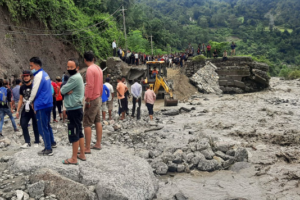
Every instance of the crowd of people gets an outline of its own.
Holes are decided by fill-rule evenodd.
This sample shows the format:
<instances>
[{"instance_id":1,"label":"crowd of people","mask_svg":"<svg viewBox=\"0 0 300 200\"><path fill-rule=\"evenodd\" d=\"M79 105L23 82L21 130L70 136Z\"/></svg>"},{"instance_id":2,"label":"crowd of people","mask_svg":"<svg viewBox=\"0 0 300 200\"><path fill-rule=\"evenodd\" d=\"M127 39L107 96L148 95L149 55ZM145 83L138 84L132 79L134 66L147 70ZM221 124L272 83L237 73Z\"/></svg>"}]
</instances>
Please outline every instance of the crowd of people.
<instances>
[{"instance_id":1,"label":"crowd of people","mask_svg":"<svg viewBox=\"0 0 300 200\"><path fill-rule=\"evenodd\" d=\"M120 47L117 48L116 41L113 41L112 45L113 51L113 55L114 57L118 57L125 62L130 65L135 65L146 64L147 61L164 61L169 65L167 66L172 67L174 65L183 67L185 61L186 62L188 58L188 57L192 57L196 55L194 49L191 44L189 44L187 49L183 52L173 53L175 54L157 55L155 56L147 54L140 52L136 52L128 50L124 50ZM220 57L221 52L220 52L216 49L212 50L212 46L209 44L203 44L198 44L197 55L202 55L207 57L208 58L216 58ZM236 45L233 41L230 47L231 49L231 56L237 55L236 54ZM228 59L228 55L226 50L224 50L223 55L223 61L227 61Z\"/></svg>"},{"instance_id":2,"label":"crowd of people","mask_svg":"<svg viewBox=\"0 0 300 200\"><path fill-rule=\"evenodd\" d=\"M84 53L84 61L87 67L85 84L79 70L79 62L74 59L69 59L66 63L66 69L69 75L63 74L62 79L59 75L53 81L43 68L43 64L40 58L34 57L29 60L30 70L24 70L20 79L15 80L15 86L12 90L8 80L0 81L0 137L3 137L2 130L5 115L8 115L15 131L19 131L13 114L16 110L16 119L20 119L20 125L22 129L25 143L20 147L26 149L32 146L30 135L28 130L28 126L31 120L34 133L34 138L33 147L40 147L40 135L44 142L44 149L38 152L38 155L45 156L53 156L53 149L57 147L51 124L51 111L53 115L52 118L52 123L58 123L56 111L58 111L59 120L63 122L67 119L68 133L69 141L72 145L73 152L71 157L63 161L63 164L70 165L77 165L79 160L86 161L86 154L91 154L91 150L101 150L102 130L102 121L106 120L106 113L109 113L108 119L112 120L112 114L116 89L119 108L119 120L124 120L129 111L128 106L128 101L131 95L133 107L131 117L135 117L135 113L137 110L137 120L141 119L142 87L137 79L131 88L131 93L128 89L125 77L117 78L118 84L114 89L108 76L104 82L103 72L100 67L95 64L95 55L91 52ZM149 118L153 121L153 106L156 99L155 93L148 86L144 96L144 101L149 111ZM91 146L92 128L95 124L97 139L95 145Z\"/></svg>"}]
</instances>

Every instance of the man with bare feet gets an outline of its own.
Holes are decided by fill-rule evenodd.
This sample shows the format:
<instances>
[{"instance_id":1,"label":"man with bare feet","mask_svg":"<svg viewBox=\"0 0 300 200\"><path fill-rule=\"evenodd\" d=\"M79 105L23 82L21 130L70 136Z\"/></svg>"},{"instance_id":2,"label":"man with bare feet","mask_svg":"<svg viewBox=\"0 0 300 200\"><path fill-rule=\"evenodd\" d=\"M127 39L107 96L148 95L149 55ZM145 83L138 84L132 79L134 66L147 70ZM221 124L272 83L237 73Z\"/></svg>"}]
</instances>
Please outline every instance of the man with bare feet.
<instances>
[{"instance_id":1,"label":"man with bare feet","mask_svg":"<svg viewBox=\"0 0 300 200\"><path fill-rule=\"evenodd\" d=\"M77 159L84 161L86 161L84 150L84 137L82 129L83 109L82 101L84 97L84 85L82 77L78 72L79 68L79 64L77 60L70 59L67 64L67 69L70 77L67 83L62 87L60 91L63 96L64 94L64 103L69 120L68 125L68 135L70 143L72 143L73 151L72 157L63 161L63 164L70 165L78 165ZM80 155L78 155L78 147L80 147Z\"/></svg>"},{"instance_id":2,"label":"man with bare feet","mask_svg":"<svg viewBox=\"0 0 300 200\"><path fill-rule=\"evenodd\" d=\"M102 98L101 98L103 90L103 73L100 67L94 64L95 60L95 55L91 52L86 52L84 55L84 63L88 66L86 74L85 100L85 107L83 119L83 123L85 138L85 154L91 154L91 149L101 150L102 130L102 126L100 116L100 110L102 103ZM91 148L91 140L92 132L91 128L93 124L95 124L96 130L97 141L95 145Z\"/></svg>"}]
</instances>

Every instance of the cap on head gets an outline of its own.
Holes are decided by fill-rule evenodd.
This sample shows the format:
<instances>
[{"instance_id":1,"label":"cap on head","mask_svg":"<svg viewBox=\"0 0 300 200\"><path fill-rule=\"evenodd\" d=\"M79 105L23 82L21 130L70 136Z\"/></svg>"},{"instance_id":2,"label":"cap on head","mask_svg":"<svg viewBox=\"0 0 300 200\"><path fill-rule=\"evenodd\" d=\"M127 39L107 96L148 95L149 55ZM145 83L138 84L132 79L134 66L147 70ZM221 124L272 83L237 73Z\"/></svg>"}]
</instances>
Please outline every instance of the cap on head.
<instances>
[{"instance_id":1,"label":"cap on head","mask_svg":"<svg viewBox=\"0 0 300 200\"><path fill-rule=\"evenodd\" d=\"M105 81L109 83L110 82L110 78L106 78L106 80Z\"/></svg>"},{"instance_id":2,"label":"cap on head","mask_svg":"<svg viewBox=\"0 0 300 200\"><path fill-rule=\"evenodd\" d=\"M56 80L61 80L61 78L62 77L58 76L57 75Z\"/></svg>"},{"instance_id":3,"label":"cap on head","mask_svg":"<svg viewBox=\"0 0 300 200\"><path fill-rule=\"evenodd\" d=\"M31 71L27 70L24 70L22 75L25 76L31 76Z\"/></svg>"}]
</instances>

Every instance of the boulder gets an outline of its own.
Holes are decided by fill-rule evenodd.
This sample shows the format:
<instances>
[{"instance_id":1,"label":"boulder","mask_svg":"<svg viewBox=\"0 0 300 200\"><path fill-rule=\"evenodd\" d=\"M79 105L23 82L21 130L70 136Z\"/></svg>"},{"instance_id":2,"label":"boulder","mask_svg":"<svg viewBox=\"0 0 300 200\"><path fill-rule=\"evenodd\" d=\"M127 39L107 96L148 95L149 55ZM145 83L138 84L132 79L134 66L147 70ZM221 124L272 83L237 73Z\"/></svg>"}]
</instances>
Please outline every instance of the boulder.
<instances>
[{"instance_id":1,"label":"boulder","mask_svg":"<svg viewBox=\"0 0 300 200\"><path fill-rule=\"evenodd\" d=\"M100 151L93 151L92 154L87 156L87 162L79 162L79 165L63 165L62 161L67 158L72 154L72 148L58 147L54 152L54 156L48 157L38 156L36 149L32 148L16 153L8 163L9 168L15 173L24 172L31 172L43 168L47 168L56 171L61 175L74 181L79 182L87 186L96 185L96 192L99 199L122 199L135 200L152 199L155 195L158 189L158 183L153 173L153 169L149 165L146 160L129 154L121 153L119 149L103 149Z\"/></svg>"},{"instance_id":2,"label":"boulder","mask_svg":"<svg viewBox=\"0 0 300 200\"><path fill-rule=\"evenodd\" d=\"M219 162L215 160L200 160L199 165L198 163L197 169L201 171L206 171L210 172L221 169L221 166Z\"/></svg>"},{"instance_id":3,"label":"boulder","mask_svg":"<svg viewBox=\"0 0 300 200\"><path fill-rule=\"evenodd\" d=\"M38 199L42 197L44 197L45 182L42 180L30 185L28 185L28 192L30 196L36 199Z\"/></svg>"},{"instance_id":4,"label":"boulder","mask_svg":"<svg viewBox=\"0 0 300 200\"><path fill-rule=\"evenodd\" d=\"M235 156L236 162L243 162L243 161L247 162L248 160L248 152L245 148L241 148L241 147L237 149L235 153Z\"/></svg>"},{"instance_id":5,"label":"boulder","mask_svg":"<svg viewBox=\"0 0 300 200\"><path fill-rule=\"evenodd\" d=\"M56 195L57 199L72 200L94 200L95 196L95 194L94 193L89 191L85 186L81 184L69 179L62 176L58 173L50 169L40 169L32 175L31 174L30 179L31 183L35 183L41 180L45 181L45 187L44 192L46 196L50 196L52 194Z\"/></svg>"}]
</instances>

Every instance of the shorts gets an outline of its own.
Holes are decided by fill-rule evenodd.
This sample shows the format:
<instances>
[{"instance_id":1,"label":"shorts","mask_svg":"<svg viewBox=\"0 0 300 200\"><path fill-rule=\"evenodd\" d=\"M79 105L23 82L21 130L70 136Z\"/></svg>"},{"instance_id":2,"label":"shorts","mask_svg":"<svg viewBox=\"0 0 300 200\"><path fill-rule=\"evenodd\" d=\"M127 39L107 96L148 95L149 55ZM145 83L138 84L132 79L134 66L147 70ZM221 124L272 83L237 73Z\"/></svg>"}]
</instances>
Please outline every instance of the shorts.
<instances>
[{"instance_id":1,"label":"shorts","mask_svg":"<svg viewBox=\"0 0 300 200\"><path fill-rule=\"evenodd\" d=\"M72 110L67 111L68 119L69 120L68 125L68 132L69 142L72 143L79 141L79 139L84 138L82 126L83 113L83 109L81 107L80 109Z\"/></svg>"},{"instance_id":2,"label":"shorts","mask_svg":"<svg viewBox=\"0 0 300 200\"><path fill-rule=\"evenodd\" d=\"M63 111L66 111L66 108L63 101Z\"/></svg>"},{"instance_id":3,"label":"shorts","mask_svg":"<svg viewBox=\"0 0 300 200\"><path fill-rule=\"evenodd\" d=\"M99 97L94 100L90 101L90 106L89 108L85 108L84 112L83 121L83 128L90 127L94 124L99 123L101 122L100 117L100 110L102 102L102 98L100 97Z\"/></svg>"},{"instance_id":4,"label":"shorts","mask_svg":"<svg viewBox=\"0 0 300 200\"><path fill-rule=\"evenodd\" d=\"M113 111L113 100L109 101L107 101L108 112L109 111Z\"/></svg>"},{"instance_id":5,"label":"shorts","mask_svg":"<svg viewBox=\"0 0 300 200\"><path fill-rule=\"evenodd\" d=\"M126 98L122 98L124 99L118 99L118 101L120 113L128 111L127 110Z\"/></svg>"},{"instance_id":6,"label":"shorts","mask_svg":"<svg viewBox=\"0 0 300 200\"><path fill-rule=\"evenodd\" d=\"M152 104L147 103L146 105L148 109L149 115L153 115L153 109L154 105Z\"/></svg>"},{"instance_id":7,"label":"shorts","mask_svg":"<svg viewBox=\"0 0 300 200\"><path fill-rule=\"evenodd\" d=\"M108 112L107 102L102 102L101 111L104 112Z\"/></svg>"}]
</instances>

